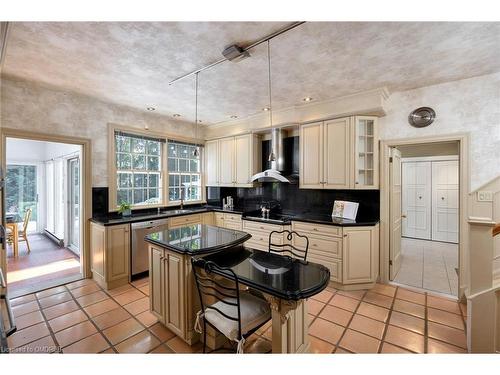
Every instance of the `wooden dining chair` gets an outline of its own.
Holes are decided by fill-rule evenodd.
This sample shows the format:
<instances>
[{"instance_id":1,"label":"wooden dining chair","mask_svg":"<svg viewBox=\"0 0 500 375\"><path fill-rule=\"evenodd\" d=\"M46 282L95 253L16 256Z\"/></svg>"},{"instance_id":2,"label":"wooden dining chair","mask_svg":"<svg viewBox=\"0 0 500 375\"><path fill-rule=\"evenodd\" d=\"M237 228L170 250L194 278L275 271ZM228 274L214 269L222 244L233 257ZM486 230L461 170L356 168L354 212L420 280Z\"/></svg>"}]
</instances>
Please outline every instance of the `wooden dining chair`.
<instances>
[{"instance_id":1,"label":"wooden dining chair","mask_svg":"<svg viewBox=\"0 0 500 375\"><path fill-rule=\"evenodd\" d=\"M28 252L29 253L31 252L27 232L28 225L32 214L32 210L33 209L30 208L26 209L25 214L23 221L23 226L21 230L20 232L19 230L19 241L25 241L27 246Z\"/></svg>"},{"instance_id":2,"label":"wooden dining chair","mask_svg":"<svg viewBox=\"0 0 500 375\"><path fill-rule=\"evenodd\" d=\"M198 333L203 333L203 353L206 353L206 342L207 324L221 333L230 340L237 343L237 353L243 353L243 346L247 338L271 319L270 306L266 300L241 289L237 275L229 268L222 268L212 261L207 261L202 258L191 258L192 267L198 291L201 307L197 314L194 330ZM226 283L220 279L221 272L225 281L230 281ZM203 321L203 328L200 326Z\"/></svg>"},{"instance_id":3,"label":"wooden dining chair","mask_svg":"<svg viewBox=\"0 0 500 375\"><path fill-rule=\"evenodd\" d=\"M277 253L306 261L307 257L308 250L309 244L309 240L307 236L298 233L294 231L284 230L282 231L272 231L269 235L269 242L268 251L271 252ZM273 242L273 235L275 239L276 238L280 237L282 240L278 242ZM300 238L302 241L295 240L295 238ZM285 243L282 242L286 239Z\"/></svg>"}]
</instances>

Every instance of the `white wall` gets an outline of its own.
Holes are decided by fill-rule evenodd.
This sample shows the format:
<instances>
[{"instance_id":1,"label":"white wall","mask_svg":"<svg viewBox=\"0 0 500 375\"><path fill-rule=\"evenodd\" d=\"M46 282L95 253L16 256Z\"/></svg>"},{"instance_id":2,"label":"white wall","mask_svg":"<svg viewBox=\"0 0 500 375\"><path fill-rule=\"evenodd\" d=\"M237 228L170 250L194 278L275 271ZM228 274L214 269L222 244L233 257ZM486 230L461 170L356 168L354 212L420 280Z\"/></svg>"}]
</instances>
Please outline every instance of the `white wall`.
<instances>
[{"instance_id":1,"label":"white wall","mask_svg":"<svg viewBox=\"0 0 500 375\"><path fill-rule=\"evenodd\" d=\"M488 182L500 174L500 73L488 75L400 92L391 93L385 107L387 115L380 119L380 138L384 140L464 132L470 133L470 191ZM413 110L422 106L429 106L435 110L437 116L435 122L426 128L414 128L408 124L408 114Z\"/></svg>"},{"instance_id":2,"label":"white wall","mask_svg":"<svg viewBox=\"0 0 500 375\"><path fill-rule=\"evenodd\" d=\"M80 151L81 146L69 144L22 139L14 138L7 138L6 143L6 158L7 164L15 162L42 162L51 159L56 158Z\"/></svg>"}]
</instances>

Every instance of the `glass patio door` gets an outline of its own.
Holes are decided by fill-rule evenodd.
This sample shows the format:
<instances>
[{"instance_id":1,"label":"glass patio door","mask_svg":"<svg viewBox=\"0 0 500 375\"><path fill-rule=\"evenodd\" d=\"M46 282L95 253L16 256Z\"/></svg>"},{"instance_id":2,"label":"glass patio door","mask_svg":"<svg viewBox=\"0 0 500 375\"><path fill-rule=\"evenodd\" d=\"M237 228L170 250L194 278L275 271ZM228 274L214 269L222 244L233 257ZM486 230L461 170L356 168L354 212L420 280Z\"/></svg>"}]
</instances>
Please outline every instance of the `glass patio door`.
<instances>
[{"instance_id":1,"label":"glass patio door","mask_svg":"<svg viewBox=\"0 0 500 375\"><path fill-rule=\"evenodd\" d=\"M68 159L68 183L69 197L68 204L69 216L68 214L69 222L69 231L68 242L69 248L77 254L81 253L80 252L80 176L80 162L79 157Z\"/></svg>"},{"instance_id":2,"label":"glass patio door","mask_svg":"<svg viewBox=\"0 0 500 375\"><path fill-rule=\"evenodd\" d=\"M27 232L37 232L38 200L37 177L37 165L32 165L11 164L7 166L7 172L5 178L5 211L8 221L15 222L22 222L24 218L27 208L32 210L30 219L28 223Z\"/></svg>"}]
</instances>

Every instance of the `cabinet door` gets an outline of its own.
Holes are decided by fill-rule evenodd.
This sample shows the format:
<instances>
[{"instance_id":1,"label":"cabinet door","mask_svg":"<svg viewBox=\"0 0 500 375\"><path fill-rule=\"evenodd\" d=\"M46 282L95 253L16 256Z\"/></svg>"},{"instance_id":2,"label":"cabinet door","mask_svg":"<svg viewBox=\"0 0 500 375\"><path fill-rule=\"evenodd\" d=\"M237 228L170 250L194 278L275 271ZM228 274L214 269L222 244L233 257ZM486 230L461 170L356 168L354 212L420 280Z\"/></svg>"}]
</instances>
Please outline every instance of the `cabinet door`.
<instances>
[{"instance_id":1,"label":"cabinet door","mask_svg":"<svg viewBox=\"0 0 500 375\"><path fill-rule=\"evenodd\" d=\"M219 181L218 172L218 139L213 141L207 141L205 144L206 181L206 186L217 186Z\"/></svg>"},{"instance_id":2,"label":"cabinet door","mask_svg":"<svg viewBox=\"0 0 500 375\"><path fill-rule=\"evenodd\" d=\"M235 182L237 186L248 186L251 184L250 180L252 176L253 166L252 167L253 155L253 149L252 134L245 135L234 137L235 151Z\"/></svg>"},{"instance_id":3,"label":"cabinet door","mask_svg":"<svg viewBox=\"0 0 500 375\"><path fill-rule=\"evenodd\" d=\"M356 116L354 119L354 143L355 147L354 158L354 189L378 189L378 143L377 118L369 116Z\"/></svg>"},{"instance_id":4,"label":"cabinet door","mask_svg":"<svg viewBox=\"0 0 500 375\"><path fill-rule=\"evenodd\" d=\"M150 309L153 314L163 322L163 308L162 287L163 289L162 277L163 269L162 271L163 263L163 250L150 245L149 248L149 285L150 305Z\"/></svg>"},{"instance_id":5,"label":"cabinet door","mask_svg":"<svg viewBox=\"0 0 500 375\"><path fill-rule=\"evenodd\" d=\"M300 188L323 188L323 159L322 122L319 123L308 124L300 126L300 135L299 139L300 147Z\"/></svg>"},{"instance_id":6,"label":"cabinet door","mask_svg":"<svg viewBox=\"0 0 500 375\"><path fill-rule=\"evenodd\" d=\"M105 250L106 246L105 239L105 227L92 223L90 224L91 232L91 250L92 268L92 272L98 275L104 280L105 274Z\"/></svg>"},{"instance_id":7,"label":"cabinet door","mask_svg":"<svg viewBox=\"0 0 500 375\"><path fill-rule=\"evenodd\" d=\"M181 255L166 252L164 260L164 274L165 296L164 294L165 301L164 305L165 313L165 324L168 328L181 337L184 337L185 317L184 319L186 305L184 295L184 275L183 260Z\"/></svg>"},{"instance_id":8,"label":"cabinet door","mask_svg":"<svg viewBox=\"0 0 500 375\"><path fill-rule=\"evenodd\" d=\"M350 166L350 138L350 118L335 119L337 120L326 121L323 126L323 133L324 149L323 153L324 167L324 188L335 189L347 189L352 188L350 174L351 167Z\"/></svg>"},{"instance_id":9,"label":"cabinet door","mask_svg":"<svg viewBox=\"0 0 500 375\"><path fill-rule=\"evenodd\" d=\"M130 272L129 260L130 258L130 225L128 224L112 226L107 228L106 235L107 239L106 260L105 258L107 272L106 277L106 281L111 281L123 278L129 276Z\"/></svg>"},{"instance_id":10,"label":"cabinet door","mask_svg":"<svg viewBox=\"0 0 500 375\"><path fill-rule=\"evenodd\" d=\"M233 186L235 181L234 176L234 138L233 137L229 138L219 139L219 186Z\"/></svg>"},{"instance_id":11,"label":"cabinet door","mask_svg":"<svg viewBox=\"0 0 500 375\"><path fill-rule=\"evenodd\" d=\"M355 228L344 228L343 255L343 283L348 284L365 283L374 282L377 275L375 271L379 266L374 264L377 258L375 252L379 247L375 244L376 238L374 234L374 228L370 227L357 227Z\"/></svg>"},{"instance_id":12,"label":"cabinet door","mask_svg":"<svg viewBox=\"0 0 500 375\"><path fill-rule=\"evenodd\" d=\"M215 226L220 227L224 227L225 225L224 213L219 212L215 212L214 214Z\"/></svg>"}]
</instances>

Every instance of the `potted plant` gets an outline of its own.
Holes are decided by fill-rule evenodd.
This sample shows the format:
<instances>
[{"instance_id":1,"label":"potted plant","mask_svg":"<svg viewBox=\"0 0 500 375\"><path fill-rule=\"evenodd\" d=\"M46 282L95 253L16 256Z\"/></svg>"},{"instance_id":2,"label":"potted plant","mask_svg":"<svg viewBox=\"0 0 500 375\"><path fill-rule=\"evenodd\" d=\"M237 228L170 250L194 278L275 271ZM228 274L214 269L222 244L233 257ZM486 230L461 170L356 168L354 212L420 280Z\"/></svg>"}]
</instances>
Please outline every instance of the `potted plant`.
<instances>
[{"instance_id":1,"label":"potted plant","mask_svg":"<svg viewBox=\"0 0 500 375\"><path fill-rule=\"evenodd\" d=\"M124 201L122 201L119 206L118 211L121 215L125 217L127 216L131 216L131 204Z\"/></svg>"}]
</instances>

